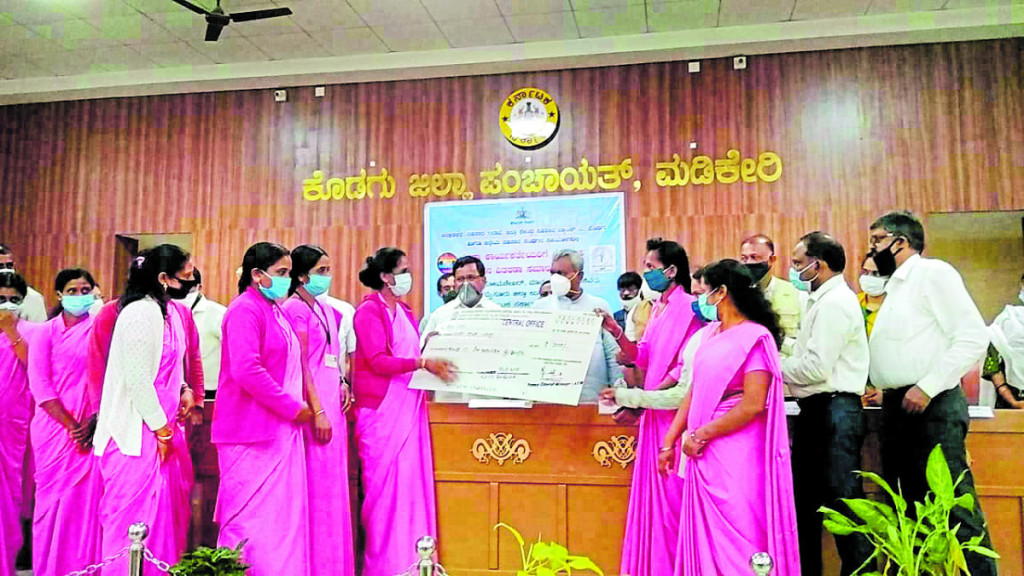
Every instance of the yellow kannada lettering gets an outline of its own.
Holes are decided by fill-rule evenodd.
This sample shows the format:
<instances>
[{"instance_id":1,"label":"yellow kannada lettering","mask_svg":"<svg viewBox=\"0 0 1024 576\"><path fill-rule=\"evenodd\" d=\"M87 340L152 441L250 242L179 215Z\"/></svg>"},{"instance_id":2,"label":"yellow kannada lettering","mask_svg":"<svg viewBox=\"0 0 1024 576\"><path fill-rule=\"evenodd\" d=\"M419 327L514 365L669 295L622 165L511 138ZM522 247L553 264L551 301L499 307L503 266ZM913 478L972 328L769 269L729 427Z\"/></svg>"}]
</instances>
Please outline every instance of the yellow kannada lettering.
<instances>
[{"instance_id":1,"label":"yellow kannada lettering","mask_svg":"<svg viewBox=\"0 0 1024 576\"><path fill-rule=\"evenodd\" d=\"M727 152L725 159L715 159L715 175L718 182L724 184L731 184L737 182L740 177L740 162L741 158L739 150L731 149Z\"/></svg>"},{"instance_id":2,"label":"yellow kannada lettering","mask_svg":"<svg viewBox=\"0 0 1024 576\"><path fill-rule=\"evenodd\" d=\"M303 180L303 189L302 187L303 198L307 201L316 201L330 198L324 195L324 173L319 170L314 170L312 178Z\"/></svg>"},{"instance_id":3,"label":"yellow kannada lettering","mask_svg":"<svg viewBox=\"0 0 1024 576\"><path fill-rule=\"evenodd\" d=\"M729 148L725 158L713 159L705 155L696 156L689 163L681 158L679 154L673 153L671 161L655 162L656 173L654 178L658 186L673 187L684 186L690 183L694 185L707 185L716 181L721 184L733 184L741 180L746 183L752 183L759 180L765 182L775 182L782 176L782 159L773 152L762 152L757 159L743 158L738 150Z\"/></svg>"},{"instance_id":4,"label":"yellow kannada lettering","mask_svg":"<svg viewBox=\"0 0 1024 576\"><path fill-rule=\"evenodd\" d=\"M480 176L481 176L480 187L481 193L488 195L496 195L501 193L502 187L501 179L502 171L502 165L496 161L494 170L490 171L481 171Z\"/></svg>"},{"instance_id":5,"label":"yellow kannada lettering","mask_svg":"<svg viewBox=\"0 0 1024 576\"><path fill-rule=\"evenodd\" d=\"M757 174L760 179L766 182L775 182L781 177L783 168L781 158L773 152L764 152L759 155L758 160ZM773 166L775 172L768 173Z\"/></svg>"}]
</instances>

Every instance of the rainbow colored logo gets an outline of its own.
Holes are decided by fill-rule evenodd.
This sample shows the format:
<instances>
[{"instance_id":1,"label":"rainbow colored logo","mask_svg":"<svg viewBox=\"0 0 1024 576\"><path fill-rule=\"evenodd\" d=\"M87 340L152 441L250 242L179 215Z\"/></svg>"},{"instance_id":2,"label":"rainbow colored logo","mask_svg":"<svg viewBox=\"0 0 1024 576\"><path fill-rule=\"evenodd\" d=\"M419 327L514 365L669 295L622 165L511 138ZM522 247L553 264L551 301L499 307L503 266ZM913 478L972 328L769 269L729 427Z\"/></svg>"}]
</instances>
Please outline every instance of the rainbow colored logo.
<instances>
[{"instance_id":1,"label":"rainbow colored logo","mask_svg":"<svg viewBox=\"0 0 1024 576\"><path fill-rule=\"evenodd\" d=\"M453 267L457 259L455 255L451 253L443 253L437 260L437 269L443 274L447 274L453 272Z\"/></svg>"}]
</instances>

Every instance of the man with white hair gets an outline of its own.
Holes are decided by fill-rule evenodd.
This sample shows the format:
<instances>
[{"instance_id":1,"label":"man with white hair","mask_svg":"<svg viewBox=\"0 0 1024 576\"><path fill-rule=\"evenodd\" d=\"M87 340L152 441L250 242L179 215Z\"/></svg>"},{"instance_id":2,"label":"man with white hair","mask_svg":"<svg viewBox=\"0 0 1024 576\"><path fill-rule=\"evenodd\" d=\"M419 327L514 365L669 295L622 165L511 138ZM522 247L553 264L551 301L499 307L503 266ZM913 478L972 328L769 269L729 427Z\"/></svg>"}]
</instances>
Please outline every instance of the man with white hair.
<instances>
[{"instance_id":1,"label":"man with white hair","mask_svg":"<svg viewBox=\"0 0 1024 576\"><path fill-rule=\"evenodd\" d=\"M582 252L570 249L564 249L557 252L552 259L551 272L551 296L538 300L531 306L535 309L588 312L592 313L599 308L611 315L611 308L603 298L584 293L582 283L584 276L584 265ZM601 390L610 386L622 376L622 370L615 359L620 349L613 338L603 329L595 344L579 403L596 403Z\"/></svg>"}]
</instances>

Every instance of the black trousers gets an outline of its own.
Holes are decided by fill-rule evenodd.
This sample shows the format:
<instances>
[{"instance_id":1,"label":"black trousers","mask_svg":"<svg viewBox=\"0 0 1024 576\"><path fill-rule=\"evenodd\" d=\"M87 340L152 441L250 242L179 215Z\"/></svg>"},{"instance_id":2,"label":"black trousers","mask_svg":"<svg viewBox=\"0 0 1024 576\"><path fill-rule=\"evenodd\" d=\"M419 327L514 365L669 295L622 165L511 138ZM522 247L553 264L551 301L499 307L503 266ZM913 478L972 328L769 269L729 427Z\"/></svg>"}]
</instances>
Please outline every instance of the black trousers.
<instances>
[{"instance_id":1,"label":"black trousers","mask_svg":"<svg viewBox=\"0 0 1024 576\"><path fill-rule=\"evenodd\" d=\"M822 515L817 509L824 505L849 515L849 511L839 498L864 498L862 480L853 472L861 469L861 452L866 430L865 418L860 397L854 394L828 394L822 393L798 400L800 414L795 418L792 451L795 502L797 517L802 576L820 576L822 572ZM873 547L864 535L855 534L835 538L841 562L841 575L849 576L872 555Z\"/></svg>"},{"instance_id":2,"label":"black trousers","mask_svg":"<svg viewBox=\"0 0 1024 576\"><path fill-rule=\"evenodd\" d=\"M925 474L928 457L935 445L940 444L954 481L966 470L964 478L956 491L957 496L967 493L974 495L975 504L973 512L957 506L951 513L950 526L961 525L957 535L961 542L978 535L984 535L981 544L991 548L992 544L980 503L977 498L973 475L967 463L965 443L969 422L967 403L960 387L945 391L934 397L923 413L910 415L902 409L902 401L909 387L885 391L883 398L883 425L881 441L881 453L884 479L895 489L898 481L908 503L923 500L928 488ZM997 576L997 561L969 552L965 557L972 576ZM915 510L911 503L909 511Z\"/></svg>"}]
</instances>

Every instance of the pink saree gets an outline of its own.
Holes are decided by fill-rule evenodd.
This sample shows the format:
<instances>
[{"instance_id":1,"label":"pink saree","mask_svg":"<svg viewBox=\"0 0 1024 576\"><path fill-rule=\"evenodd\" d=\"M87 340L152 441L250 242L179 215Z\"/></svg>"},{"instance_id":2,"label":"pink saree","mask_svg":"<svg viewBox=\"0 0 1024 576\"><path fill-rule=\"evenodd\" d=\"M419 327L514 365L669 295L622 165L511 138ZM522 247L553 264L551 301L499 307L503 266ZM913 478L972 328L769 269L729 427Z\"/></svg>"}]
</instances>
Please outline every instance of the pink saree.
<instances>
[{"instance_id":1,"label":"pink saree","mask_svg":"<svg viewBox=\"0 0 1024 576\"><path fill-rule=\"evenodd\" d=\"M311 576L354 576L355 569L351 514L348 484L348 426L341 402L339 359L343 353L338 332L340 320L334 310L315 300L313 309L297 297L291 297L282 307L295 330L307 333L307 363L320 398L321 406L332 425L333 433L332 440L327 444L319 444L313 436L311 426L304 427L309 498L310 523L316 527L311 533Z\"/></svg>"},{"instance_id":2,"label":"pink saree","mask_svg":"<svg viewBox=\"0 0 1024 576\"><path fill-rule=\"evenodd\" d=\"M392 376L386 395L377 409L358 408L355 430L362 467L361 480L365 496L361 516L366 535L363 576L393 576L407 570L417 559L414 543L425 534L437 537L436 508L432 454L425 392L407 388L413 373ZM388 312L393 328L392 354L397 357L414 358L419 356L419 336L407 316L400 309L397 314Z\"/></svg>"},{"instance_id":3,"label":"pink saree","mask_svg":"<svg viewBox=\"0 0 1024 576\"><path fill-rule=\"evenodd\" d=\"M0 576L9 576L15 574L15 558L23 542L20 520L23 496L23 477L31 411L31 397L28 386L27 369L18 361L8 337L0 335L0 412ZM28 322L20 321L19 332L25 336Z\"/></svg>"},{"instance_id":4,"label":"pink saree","mask_svg":"<svg viewBox=\"0 0 1024 576\"><path fill-rule=\"evenodd\" d=\"M784 408L784 393L775 341L766 329L752 322L744 322L724 332L718 333L719 324L710 325L695 359L688 427L693 430L725 414L741 400L741 393L722 400L723 395L742 389L743 375L749 372L765 370L773 375L766 401L767 411L743 428L709 443L701 457L687 460L682 471L684 485L679 545L675 572L677 576L734 576L750 573L749 560L754 553L767 551L774 561L776 576L800 576L799 554L788 437Z\"/></svg>"},{"instance_id":5,"label":"pink saree","mask_svg":"<svg viewBox=\"0 0 1024 576\"><path fill-rule=\"evenodd\" d=\"M620 574L634 576L662 576L670 574L675 564L675 553L679 535L679 518L682 495L682 480L676 475L664 475L657 472L659 449L675 415L675 410L648 410L642 414L639 424L638 440L633 472L621 560ZM638 347L637 366L646 370L644 384L646 390L656 389L677 363L679 354L689 339L701 326L700 321L695 319L691 305L694 298L676 285L656 306Z\"/></svg>"},{"instance_id":6,"label":"pink saree","mask_svg":"<svg viewBox=\"0 0 1024 576\"><path fill-rule=\"evenodd\" d=\"M92 326L92 316L85 317L68 329L62 315L48 321L35 339L29 353L30 386L36 403L35 413L31 423L31 442L34 454L36 491L33 524L32 564L34 576L62 576L98 561L100 552L99 501L103 491L98 459L90 451L82 452L70 438L64 427L39 405L57 399L77 421L81 422L95 414L98 407L92 406L87 391L87 371L88 339Z\"/></svg>"},{"instance_id":7,"label":"pink saree","mask_svg":"<svg viewBox=\"0 0 1024 576\"><path fill-rule=\"evenodd\" d=\"M310 547L311 533L322 528L309 506L305 447L302 430L298 425L280 426L281 433L269 440L240 444L221 443L217 445L221 476L214 519L221 525L217 545L235 547L244 539L249 539L243 550L243 560L251 566L249 576L311 576ZM288 345L285 375L281 385L284 393L299 401L303 399L301 364L302 360L297 339L282 313L273 315L286 336ZM337 482L347 481L343 475ZM230 406L218 406L223 411Z\"/></svg>"},{"instance_id":8,"label":"pink saree","mask_svg":"<svg viewBox=\"0 0 1024 576\"><path fill-rule=\"evenodd\" d=\"M129 526L136 522L144 522L150 527L146 546L157 559L174 564L186 550L188 529L191 515L190 494L194 479L190 455L183 427L176 421L184 375L185 332L175 306L168 306L164 331L162 356L154 385L162 407L171 426L176 427L171 449L166 461L160 462L155 435L144 426L140 456L123 455L112 439L99 463L104 488L99 511L102 530L101 555L106 557L114 554L130 543L127 534ZM125 576L130 572L126 557L103 569L103 576ZM143 573L147 576L157 576L161 574L154 564L146 563Z\"/></svg>"}]
</instances>

